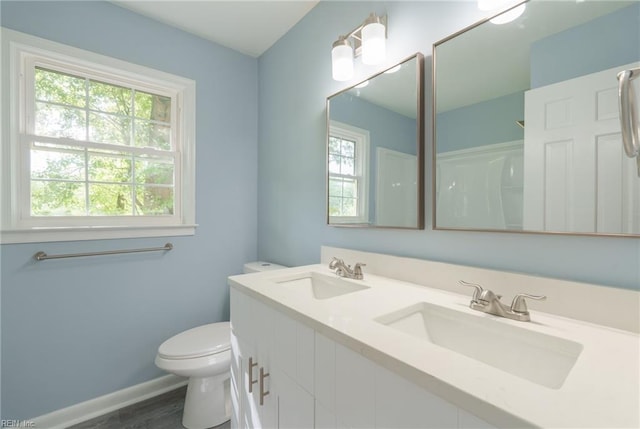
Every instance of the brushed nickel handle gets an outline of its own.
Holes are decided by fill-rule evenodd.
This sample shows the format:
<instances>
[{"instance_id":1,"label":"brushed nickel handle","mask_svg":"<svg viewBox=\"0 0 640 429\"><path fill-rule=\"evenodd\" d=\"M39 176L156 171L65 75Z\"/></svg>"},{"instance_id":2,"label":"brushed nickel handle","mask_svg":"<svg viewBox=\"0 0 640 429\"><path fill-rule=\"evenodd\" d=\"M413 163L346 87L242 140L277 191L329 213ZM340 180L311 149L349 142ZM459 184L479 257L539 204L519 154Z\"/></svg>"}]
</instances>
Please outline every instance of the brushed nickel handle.
<instances>
[{"instance_id":1,"label":"brushed nickel handle","mask_svg":"<svg viewBox=\"0 0 640 429\"><path fill-rule=\"evenodd\" d=\"M620 118L623 140L624 149L628 157L633 157L637 156L640 150L640 143L637 129L634 125L635 114L634 91L630 81L638 76L640 69L633 69L620 72L617 76L619 82L619 86L618 90Z\"/></svg>"},{"instance_id":2,"label":"brushed nickel handle","mask_svg":"<svg viewBox=\"0 0 640 429\"><path fill-rule=\"evenodd\" d=\"M529 295L531 294L522 293L515 296L512 302L511 309L512 312L523 314L528 314L528 311L526 303L525 298L539 300L546 300L546 296Z\"/></svg>"},{"instance_id":3,"label":"brushed nickel handle","mask_svg":"<svg viewBox=\"0 0 640 429\"><path fill-rule=\"evenodd\" d=\"M638 169L638 175L640 178L640 139L638 135L638 128L636 124L636 111L634 98L635 98L633 87L631 81L640 75L640 68L625 70L617 74L617 78L619 82L618 90L619 110L619 115L621 127L621 133L623 145L626 155L631 158L635 157Z\"/></svg>"},{"instance_id":4,"label":"brushed nickel handle","mask_svg":"<svg viewBox=\"0 0 640 429\"><path fill-rule=\"evenodd\" d=\"M258 363L257 362L253 362L253 358L251 356L249 359L249 372L248 370L249 376L249 384L248 389L249 387L249 393L252 393L254 384L258 383L258 380L253 380L253 367L257 367Z\"/></svg>"},{"instance_id":5,"label":"brushed nickel handle","mask_svg":"<svg viewBox=\"0 0 640 429\"><path fill-rule=\"evenodd\" d=\"M264 397L268 395L270 392L264 390L264 379L269 376L269 373L265 373L264 371L264 367L260 367L260 375L259 379L260 381L259 385L260 391L260 405L264 405Z\"/></svg>"},{"instance_id":6,"label":"brushed nickel handle","mask_svg":"<svg viewBox=\"0 0 640 429\"><path fill-rule=\"evenodd\" d=\"M475 289L473 294L472 301L473 302L477 302L481 295L483 291L483 289L479 284L471 283L461 280L459 280L459 284L463 286L473 287Z\"/></svg>"}]
</instances>

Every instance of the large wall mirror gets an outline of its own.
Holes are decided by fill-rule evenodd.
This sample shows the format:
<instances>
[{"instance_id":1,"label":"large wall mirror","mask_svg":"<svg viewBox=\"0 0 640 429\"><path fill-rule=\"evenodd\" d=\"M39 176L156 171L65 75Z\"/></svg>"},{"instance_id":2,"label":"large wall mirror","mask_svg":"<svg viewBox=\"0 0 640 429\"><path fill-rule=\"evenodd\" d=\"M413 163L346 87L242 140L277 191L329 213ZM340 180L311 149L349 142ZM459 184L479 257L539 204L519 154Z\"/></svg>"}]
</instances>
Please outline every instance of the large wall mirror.
<instances>
[{"instance_id":1,"label":"large wall mirror","mask_svg":"<svg viewBox=\"0 0 640 429\"><path fill-rule=\"evenodd\" d=\"M336 226L380 227L420 229L424 228L424 134L423 55L418 54L354 86L327 98L327 223Z\"/></svg>"},{"instance_id":2,"label":"large wall mirror","mask_svg":"<svg viewBox=\"0 0 640 429\"><path fill-rule=\"evenodd\" d=\"M450 229L617 235L640 235L640 178L636 159L627 157L623 148L618 110L618 72L640 67L640 1L557 1L529 0L523 15L501 26L487 19L434 45L434 229ZM640 88L636 88L636 106L640 106Z\"/></svg>"}]
</instances>

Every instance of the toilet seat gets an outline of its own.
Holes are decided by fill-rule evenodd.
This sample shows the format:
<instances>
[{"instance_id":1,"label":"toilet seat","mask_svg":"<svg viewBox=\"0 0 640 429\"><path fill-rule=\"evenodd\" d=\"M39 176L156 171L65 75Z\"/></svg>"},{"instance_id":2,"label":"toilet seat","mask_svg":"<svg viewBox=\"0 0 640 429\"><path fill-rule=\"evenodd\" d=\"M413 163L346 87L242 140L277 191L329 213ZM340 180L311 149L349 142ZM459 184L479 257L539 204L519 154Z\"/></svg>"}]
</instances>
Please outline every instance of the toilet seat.
<instances>
[{"instance_id":1,"label":"toilet seat","mask_svg":"<svg viewBox=\"0 0 640 429\"><path fill-rule=\"evenodd\" d=\"M205 357L226 352L230 349L230 326L229 322L220 322L201 326L187 330L170 338L160 345L158 352L158 357L171 360L190 359Z\"/></svg>"}]
</instances>

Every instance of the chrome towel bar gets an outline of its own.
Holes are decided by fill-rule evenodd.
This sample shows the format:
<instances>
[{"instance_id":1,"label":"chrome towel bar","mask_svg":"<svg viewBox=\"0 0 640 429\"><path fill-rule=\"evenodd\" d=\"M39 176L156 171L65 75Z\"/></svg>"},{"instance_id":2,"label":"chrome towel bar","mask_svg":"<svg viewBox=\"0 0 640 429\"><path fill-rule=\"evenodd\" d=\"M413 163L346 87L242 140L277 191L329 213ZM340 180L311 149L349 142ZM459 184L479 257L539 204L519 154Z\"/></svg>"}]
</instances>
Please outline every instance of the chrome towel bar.
<instances>
[{"instance_id":1,"label":"chrome towel bar","mask_svg":"<svg viewBox=\"0 0 640 429\"><path fill-rule=\"evenodd\" d=\"M50 259L56 259L80 257L95 256L119 254L132 253L148 252L159 251L169 251L173 249L172 243L167 243L162 247L147 248L133 249L129 249L106 251L96 252L78 253L70 254L48 255L42 251L35 253L34 258L39 261Z\"/></svg>"}]
</instances>

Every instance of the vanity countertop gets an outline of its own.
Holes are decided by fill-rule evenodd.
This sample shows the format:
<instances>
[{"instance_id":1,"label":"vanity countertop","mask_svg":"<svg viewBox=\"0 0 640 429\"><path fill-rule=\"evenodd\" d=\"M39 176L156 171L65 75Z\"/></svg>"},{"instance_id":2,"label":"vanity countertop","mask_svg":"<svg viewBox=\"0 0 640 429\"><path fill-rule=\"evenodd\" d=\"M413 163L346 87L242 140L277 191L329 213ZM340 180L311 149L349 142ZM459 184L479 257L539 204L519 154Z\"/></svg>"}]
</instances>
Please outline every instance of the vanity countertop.
<instances>
[{"instance_id":1,"label":"vanity countertop","mask_svg":"<svg viewBox=\"0 0 640 429\"><path fill-rule=\"evenodd\" d=\"M362 280L347 280L361 283L369 289L321 300L313 298L302 290L283 287L275 281L309 272L334 275L324 264L298 267L229 277L230 286L250 295L374 361L498 427L522 427L579 428L594 427L607 428L640 427L640 335L630 332L531 310L531 322L518 322L472 310L468 307L471 293L464 295L369 274ZM376 321L381 316L421 302L425 302L478 317L494 319L500 323L579 343L583 350L560 388L545 387L461 354L406 334Z\"/></svg>"}]
</instances>

